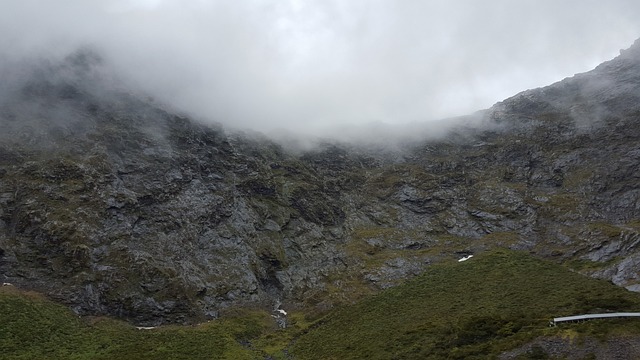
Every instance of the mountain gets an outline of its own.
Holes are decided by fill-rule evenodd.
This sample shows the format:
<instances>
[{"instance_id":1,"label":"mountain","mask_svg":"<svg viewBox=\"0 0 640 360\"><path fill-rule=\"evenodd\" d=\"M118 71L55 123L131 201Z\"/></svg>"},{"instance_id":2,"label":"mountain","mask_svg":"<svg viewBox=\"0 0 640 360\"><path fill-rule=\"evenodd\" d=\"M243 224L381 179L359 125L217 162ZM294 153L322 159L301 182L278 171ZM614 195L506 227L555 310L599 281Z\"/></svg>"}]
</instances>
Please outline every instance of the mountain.
<instances>
[{"instance_id":1,"label":"mountain","mask_svg":"<svg viewBox=\"0 0 640 360\"><path fill-rule=\"evenodd\" d=\"M465 262L451 262L434 265L415 278L350 306L340 308L320 320L308 331L300 335L290 346L291 353L300 359L535 359L631 359L640 356L637 351L639 323L635 321L614 321L565 326L549 327L549 320L559 313L593 313L632 309L639 310L640 296L604 281L588 278L559 265L537 259L524 253L498 250L483 253Z\"/></svg>"},{"instance_id":2,"label":"mountain","mask_svg":"<svg viewBox=\"0 0 640 360\"><path fill-rule=\"evenodd\" d=\"M142 325L201 322L235 306L296 309L319 314L339 305L349 304L414 277L438 263L499 248L528 252L631 290L640 290L640 274L635 266L640 260L640 140L640 44L638 40L631 48L593 70L540 89L525 91L469 117L443 137L406 144L396 150L328 141L308 151L294 152L263 136L230 131L194 120L133 92L114 79L99 55L84 49L59 62L43 61L21 66L20 76L8 76L0 93L0 276L20 288L41 291L81 315L111 315Z\"/></svg>"},{"instance_id":3,"label":"mountain","mask_svg":"<svg viewBox=\"0 0 640 360\"><path fill-rule=\"evenodd\" d=\"M22 359L45 358L68 359L390 359L635 359L639 357L640 323L635 319L610 319L549 327L549 320L560 314L640 310L640 296L606 281L590 278L547 260L541 260L523 252L492 250L480 254L465 262L450 260L432 266L415 278L351 305L338 307L324 316L314 319L303 312L288 312L288 326L284 329L276 326L269 312L252 309L236 310L219 319L191 326L167 326L140 329L121 321L103 317L78 317L67 309L36 293L29 293L10 286L0 287L0 347L4 359Z\"/></svg>"}]
</instances>

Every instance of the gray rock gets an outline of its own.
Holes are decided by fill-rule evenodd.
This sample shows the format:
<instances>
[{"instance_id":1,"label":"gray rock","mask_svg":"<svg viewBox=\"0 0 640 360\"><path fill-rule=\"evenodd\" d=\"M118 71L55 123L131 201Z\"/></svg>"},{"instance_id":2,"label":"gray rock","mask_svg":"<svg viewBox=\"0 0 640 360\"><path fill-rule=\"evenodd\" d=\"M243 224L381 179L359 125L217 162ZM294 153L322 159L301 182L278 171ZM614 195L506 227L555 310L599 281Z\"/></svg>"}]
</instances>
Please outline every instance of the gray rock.
<instances>
[{"instance_id":1,"label":"gray rock","mask_svg":"<svg viewBox=\"0 0 640 360\"><path fill-rule=\"evenodd\" d=\"M328 142L306 152L294 153L259 135L227 133L218 126L203 125L114 87L96 72L79 69L68 74L52 64L40 66L22 87L0 99L0 273L12 282L46 293L71 306L78 314L107 314L126 318L143 325L198 321L218 316L222 309L237 305L270 307L276 300L297 306L330 307L334 298L348 299L353 286L385 288L417 275L431 264L461 251L480 251L498 246L528 251L560 261L583 259L604 264L591 274L637 291L640 235L640 163L640 128L636 122L640 107L640 45L595 69L541 89L527 90L472 117L479 125L461 125L439 140L418 141L391 149Z\"/></svg>"}]
</instances>

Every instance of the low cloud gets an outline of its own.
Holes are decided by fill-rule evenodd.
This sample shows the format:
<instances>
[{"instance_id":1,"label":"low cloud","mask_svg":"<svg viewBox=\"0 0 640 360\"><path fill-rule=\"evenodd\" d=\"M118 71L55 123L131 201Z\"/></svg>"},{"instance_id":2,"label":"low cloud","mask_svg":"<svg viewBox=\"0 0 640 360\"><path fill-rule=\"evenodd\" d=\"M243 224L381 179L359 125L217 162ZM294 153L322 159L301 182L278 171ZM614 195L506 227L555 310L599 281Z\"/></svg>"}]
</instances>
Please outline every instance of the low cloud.
<instances>
[{"instance_id":1,"label":"low cloud","mask_svg":"<svg viewBox=\"0 0 640 360\"><path fill-rule=\"evenodd\" d=\"M244 1L110 0L95 2L80 0L55 1L5 0L0 18L0 57L14 61L33 56L60 58L81 46L96 47L122 78L158 99L202 119L223 123L227 126L273 133L282 131L329 135L369 123L391 125L423 122L474 112L527 88L542 86L590 68L616 55L619 49L628 47L640 34L640 3L629 1L526 0L458 1L384 1L372 0L282 1L248 0ZM441 121L432 123L436 133L443 125Z\"/></svg>"}]
</instances>

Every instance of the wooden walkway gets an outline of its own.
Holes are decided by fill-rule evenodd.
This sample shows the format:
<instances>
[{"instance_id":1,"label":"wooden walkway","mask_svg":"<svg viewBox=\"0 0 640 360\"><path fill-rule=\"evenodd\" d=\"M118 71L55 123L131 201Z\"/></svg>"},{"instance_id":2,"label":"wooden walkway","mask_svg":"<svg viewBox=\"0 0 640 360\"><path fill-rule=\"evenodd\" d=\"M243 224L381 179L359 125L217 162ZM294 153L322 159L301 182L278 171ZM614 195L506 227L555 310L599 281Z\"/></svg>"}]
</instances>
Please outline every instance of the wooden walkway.
<instances>
[{"instance_id":1,"label":"wooden walkway","mask_svg":"<svg viewBox=\"0 0 640 360\"><path fill-rule=\"evenodd\" d=\"M625 312L621 313L611 313L595 314L575 315L577 316L560 317L554 318L551 323L554 326L561 322L567 322L588 320L595 319L608 318L631 317L640 317L640 313L634 313Z\"/></svg>"}]
</instances>

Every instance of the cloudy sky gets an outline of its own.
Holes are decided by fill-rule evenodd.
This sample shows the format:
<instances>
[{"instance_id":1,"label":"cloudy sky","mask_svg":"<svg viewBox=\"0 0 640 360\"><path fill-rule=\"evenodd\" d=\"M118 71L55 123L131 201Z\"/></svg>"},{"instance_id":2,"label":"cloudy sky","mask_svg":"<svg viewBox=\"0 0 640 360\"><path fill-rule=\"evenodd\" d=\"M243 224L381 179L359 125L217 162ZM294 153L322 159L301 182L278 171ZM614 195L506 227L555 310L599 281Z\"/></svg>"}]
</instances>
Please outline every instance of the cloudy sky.
<instances>
[{"instance_id":1,"label":"cloudy sky","mask_svg":"<svg viewBox=\"0 0 640 360\"><path fill-rule=\"evenodd\" d=\"M325 128L374 122L393 124L424 121L465 114L481 109L525 89L542 86L592 68L599 63L615 56L640 36L640 2L632 0L340 0L129 0L0 0L0 56L13 59L28 56L60 56L81 45L89 45L104 51L104 57L119 70L121 75L154 96L200 117L238 127L270 132L279 129L313 133Z\"/></svg>"}]
</instances>

